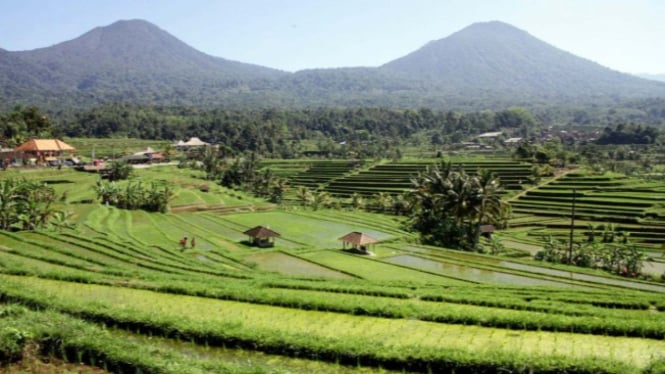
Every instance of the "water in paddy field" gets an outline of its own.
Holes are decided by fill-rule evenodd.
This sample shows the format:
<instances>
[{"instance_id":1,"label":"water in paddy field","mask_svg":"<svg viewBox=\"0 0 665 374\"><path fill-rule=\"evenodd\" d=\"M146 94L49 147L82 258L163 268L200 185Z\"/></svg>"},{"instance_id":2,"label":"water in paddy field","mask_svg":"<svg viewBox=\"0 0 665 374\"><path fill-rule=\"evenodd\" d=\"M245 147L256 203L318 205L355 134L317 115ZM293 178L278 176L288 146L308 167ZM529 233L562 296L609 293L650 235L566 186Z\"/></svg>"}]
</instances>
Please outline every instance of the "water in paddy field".
<instances>
[{"instance_id":1,"label":"water in paddy field","mask_svg":"<svg viewBox=\"0 0 665 374\"><path fill-rule=\"evenodd\" d=\"M510 262L500 262L501 266L512 269L527 271L535 273L554 276L576 280L626 287L650 291L665 292L665 287L657 285L641 283L591 275L546 268Z\"/></svg>"},{"instance_id":2,"label":"water in paddy field","mask_svg":"<svg viewBox=\"0 0 665 374\"><path fill-rule=\"evenodd\" d=\"M348 275L313 263L281 252L264 252L251 255L246 258L248 261L257 263L258 267L263 270L273 271L288 275L297 276L311 276L332 278L341 279L351 279L352 277Z\"/></svg>"},{"instance_id":3,"label":"water in paddy field","mask_svg":"<svg viewBox=\"0 0 665 374\"><path fill-rule=\"evenodd\" d=\"M516 285L551 286L569 286L568 284L559 282L540 279L476 268L468 266L438 261L410 255L400 255L384 259L384 261L416 269L435 273L456 278L483 283L495 284Z\"/></svg>"}]
</instances>

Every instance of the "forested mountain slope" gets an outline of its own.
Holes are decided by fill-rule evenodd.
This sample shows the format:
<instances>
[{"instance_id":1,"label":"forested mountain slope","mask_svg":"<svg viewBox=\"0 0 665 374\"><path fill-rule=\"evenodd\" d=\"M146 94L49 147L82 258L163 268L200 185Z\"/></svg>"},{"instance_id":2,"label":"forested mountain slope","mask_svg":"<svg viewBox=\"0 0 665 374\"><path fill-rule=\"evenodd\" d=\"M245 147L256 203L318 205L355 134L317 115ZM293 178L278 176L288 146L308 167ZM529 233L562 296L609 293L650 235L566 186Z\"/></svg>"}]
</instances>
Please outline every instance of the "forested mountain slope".
<instances>
[{"instance_id":1,"label":"forested mountain slope","mask_svg":"<svg viewBox=\"0 0 665 374\"><path fill-rule=\"evenodd\" d=\"M96 28L75 39L46 48L15 52L0 50L0 109L8 109L17 104L36 105L50 109L87 108L107 103L122 102L137 105L180 105L204 107L247 108L353 107L357 106L447 109L466 109L502 108L513 105L545 105L575 103L613 103L627 99L665 96L665 83L647 80L614 71L556 48L508 24L496 22L474 24L445 38L429 43L417 51L378 67L312 69L291 73L211 56L196 50L153 24L140 20L130 20Z\"/></svg>"}]
</instances>

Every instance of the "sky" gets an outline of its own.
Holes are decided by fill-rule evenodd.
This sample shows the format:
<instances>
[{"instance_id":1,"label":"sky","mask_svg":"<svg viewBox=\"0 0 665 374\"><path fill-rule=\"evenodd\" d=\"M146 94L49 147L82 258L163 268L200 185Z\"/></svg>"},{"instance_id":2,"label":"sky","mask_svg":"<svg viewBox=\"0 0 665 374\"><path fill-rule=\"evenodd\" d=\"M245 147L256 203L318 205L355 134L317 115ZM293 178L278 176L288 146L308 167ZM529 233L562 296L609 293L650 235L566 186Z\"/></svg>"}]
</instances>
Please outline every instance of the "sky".
<instances>
[{"instance_id":1,"label":"sky","mask_svg":"<svg viewBox=\"0 0 665 374\"><path fill-rule=\"evenodd\" d=\"M306 69L363 66L378 66L416 50L430 41L441 39L474 23L498 20L513 25L554 46L618 71L633 73L665 74L665 0L0 0L0 48L15 51L46 47L75 38L96 27L108 25L118 20L143 19L153 23L194 48L213 56L290 71Z\"/></svg>"}]
</instances>

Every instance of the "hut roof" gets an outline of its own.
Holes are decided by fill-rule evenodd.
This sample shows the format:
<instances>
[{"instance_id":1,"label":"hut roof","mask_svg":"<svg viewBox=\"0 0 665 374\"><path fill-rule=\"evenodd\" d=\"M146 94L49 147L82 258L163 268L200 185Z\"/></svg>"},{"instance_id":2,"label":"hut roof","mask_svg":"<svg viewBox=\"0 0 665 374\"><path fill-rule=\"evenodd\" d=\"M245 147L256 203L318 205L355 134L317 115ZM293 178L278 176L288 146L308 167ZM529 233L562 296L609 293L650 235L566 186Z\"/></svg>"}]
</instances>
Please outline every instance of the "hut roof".
<instances>
[{"instance_id":1,"label":"hut roof","mask_svg":"<svg viewBox=\"0 0 665 374\"><path fill-rule=\"evenodd\" d=\"M266 227L262 226L257 226L244 232L244 234L253 237L258 238L263 238L278 237L282 236L278 233Z\"/></svg>"},{"instance_id":2,"label":"hut roof","mask_svg":"<svg viewBox=\"0 0 665 374\"><path fill-rule=\"evenodd\" d=\"M487 225L480 225L480 232L483 233L492 233L494 230L495 232L495 226L490 224L485 224Z\"/></svg>"},{"instance_id":3,"label":"hut roof","mask_svg":"<svg viewBox=\"0 0 665 374\"><path fill-rule=\"evenodd\" d=\"M140 155L151 154L157 152L149 146L144 149L144 150L134 153L134 155Z\"/></svg>"},{"instance_id":4,"label":"hut roof","mask_svg":"<svg viewBox=\"0 0 665 374\"><path fill-rule=\"evenodd\" d=\"M205 142L204 142L197 137L191 137L188 141L181 145L190 146L202 146L210 144Z\"/></svg>"},{"instance_id":5,"label":"hut roof","mask_svg":"<svg viewBox=\"0 0 665 374\"><path fill-rule=\"evenodd\" d=\"M128 155L121 158L122 161L127 161L144 160L148 160L150 159L148 155L139 153L139 154Z\"/></svg>"},{"instance_id":6,"label":"hut roof","mask_svg":"<svg viewBox=\"0 0 665 374\"><path fill-rule=\"evenodd\" d=\"M372 244L378 242L378 240L368 235L361 232L352 232L338 239L340 240L354 245L363 245Z\"/></svg>"},{"instance_id":7,"label":"hut roof","mask_svg":"<svg viewBox=\"0 0 665 374\"><path fill-rule=\"evenodd\" d=\"M481 134L476 137L480 138L494 138L499 136L503 134L502 133L501 131L496 131L498 132L486 132Z\"/></svg>"},{"instance_id":8,"label":"hut roof","mask_svg":"<svg viewBox=\"0 0 665 374\"><path fill-rule=\"evenodd\" d=\"M24 143L15 149L16 152L29 151L75 151L75 148L57 139L33 139Z\"/></svg>"}]
</instances>

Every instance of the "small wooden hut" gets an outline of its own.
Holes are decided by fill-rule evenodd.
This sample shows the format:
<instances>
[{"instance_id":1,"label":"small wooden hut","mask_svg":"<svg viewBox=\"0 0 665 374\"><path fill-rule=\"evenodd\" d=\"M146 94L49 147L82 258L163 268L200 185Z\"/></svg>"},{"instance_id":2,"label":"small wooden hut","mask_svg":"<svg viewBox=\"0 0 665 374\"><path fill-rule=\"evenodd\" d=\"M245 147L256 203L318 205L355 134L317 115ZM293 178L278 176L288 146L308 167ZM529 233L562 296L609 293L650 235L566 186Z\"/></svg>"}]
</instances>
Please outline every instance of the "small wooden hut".
<instances>
[{"instance_id":1,"label":"small wooden hut","mask_svg":"<svg viewBox=\"0 0 665 374\"><path fill-rule=\"evenodd\" d=\"M244 232L244 234L249 236L250 240L249 241L251 244L261 248L271 247L274 246L274 238L280 237L280 234L266 227L262 226L257 226Z\"/></svg>"},{"instance_id":2,"label":"small wooden hut","mask_svg":"<svg viewBox=\"0 0 665 374\"><path fill-rule=\"evenodd\" d=\"M490 224L486 224L484 225L480 225L479 227L479 231L480 235L485 237L490 238L492 237L492 234L495 230L495 226Z\"/></svg>"},{"instance_id":3,"label":"small wooden hut","mask_svg":"<svg viewBox=\"0 0 665 374\"><path fill-rule=\"evenodd\" d=\"M362 253L368 253L368 249L369 245L374 244L378 242L378 240L364 233L360 232L352 232L338 239L343 242L344 249L346 249L348 244L353 249Z\"/></svg>"}]
</instances>

